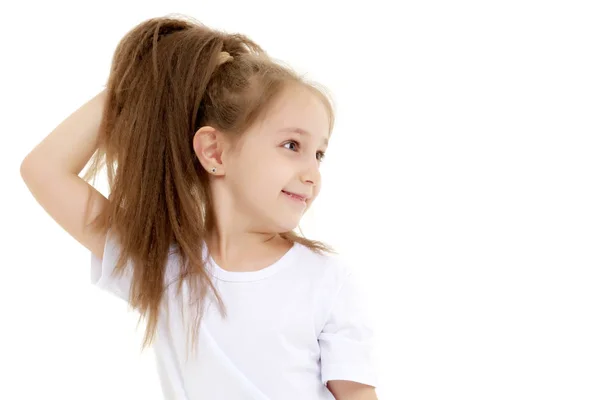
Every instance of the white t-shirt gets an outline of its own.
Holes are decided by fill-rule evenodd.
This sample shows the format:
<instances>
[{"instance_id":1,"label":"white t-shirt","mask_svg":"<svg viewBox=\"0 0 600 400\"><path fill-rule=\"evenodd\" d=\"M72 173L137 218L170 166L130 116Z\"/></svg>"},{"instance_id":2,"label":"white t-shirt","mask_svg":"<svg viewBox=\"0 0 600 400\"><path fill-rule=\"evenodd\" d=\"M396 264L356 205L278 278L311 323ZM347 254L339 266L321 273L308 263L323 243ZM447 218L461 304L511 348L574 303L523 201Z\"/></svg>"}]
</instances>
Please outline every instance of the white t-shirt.
<instances>
[{"instance_id":1,"label":"white t-shirt","mask_svg":"<svg viewBox=\"0 0 600 400\"><path fill-rule=\"evenodd\" d=\"M223 319L213 301L208 300L200 327L196 358L186 352L186 338L189 331L181 305L188 293L184 284L181 295L176 297L176 284L169 285L159 319L157 335L153 345L159 375L165 399L176 400L214 399L243 400L322 400L334 398L325 385L328 380L348 380L377 386L372 330L360 301L360 292L348 263L337 255L320 255L296 242L293 247L272 265L255 272L233 272L222 269L210 257L207 268L226 307L227 318ZM102 260L92 254L91 261L91 283L127 301L131 280L130 268L122 277L113 277L112 272L120 250L109 229ZM177 256L171 252L168 260L166 282L173 282L177 276Z\"/></svg>"}]
</instances>

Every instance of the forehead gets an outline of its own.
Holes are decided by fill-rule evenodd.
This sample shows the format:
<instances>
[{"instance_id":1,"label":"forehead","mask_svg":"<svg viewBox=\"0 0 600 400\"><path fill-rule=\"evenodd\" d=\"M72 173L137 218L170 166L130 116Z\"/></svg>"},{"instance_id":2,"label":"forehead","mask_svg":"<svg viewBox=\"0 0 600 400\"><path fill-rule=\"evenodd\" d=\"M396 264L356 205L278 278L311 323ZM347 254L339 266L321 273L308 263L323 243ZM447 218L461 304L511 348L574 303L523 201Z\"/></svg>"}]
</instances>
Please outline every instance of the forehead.
<instances>
[{"instance_id":1,"label":"forehead","mask_svg":"<svg viewBox=\"0 0 600 400\"><path fill-rule=\"evenodd\" d=\"M325 106L320 98L308 89L304 88L296 88L294 89L288 89L275 103L265 119L263 127L273 134L283 134L280 132L295 133L323 138L324 142L329 137L330 117Z\"/></svg>"}]
</instances>

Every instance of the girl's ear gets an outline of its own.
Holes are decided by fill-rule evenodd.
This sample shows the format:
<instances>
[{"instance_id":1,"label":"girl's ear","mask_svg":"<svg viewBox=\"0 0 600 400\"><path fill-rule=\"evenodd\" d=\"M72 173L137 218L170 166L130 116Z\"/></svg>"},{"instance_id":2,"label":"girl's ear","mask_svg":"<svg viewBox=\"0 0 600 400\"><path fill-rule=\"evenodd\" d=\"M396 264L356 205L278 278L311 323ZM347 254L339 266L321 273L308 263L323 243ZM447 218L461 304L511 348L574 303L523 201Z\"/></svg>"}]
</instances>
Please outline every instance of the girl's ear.
<instances>
[{"instance_id":1,"label":"girl's ear","mask_svg":"<svg viewBox=\"0 0 600 400\"><path fill-rule=\"evenodd\" d=\"M225 166L223 162L223 152L225 151L227 144L225 136L223 133L210 126L203 126L195 134L193 140L193 145L194 151L203 167L208 171L210 171L214 168L216 168L216 172L210 175L223 175L225 171Z\"/></svg>"}]
</instances>

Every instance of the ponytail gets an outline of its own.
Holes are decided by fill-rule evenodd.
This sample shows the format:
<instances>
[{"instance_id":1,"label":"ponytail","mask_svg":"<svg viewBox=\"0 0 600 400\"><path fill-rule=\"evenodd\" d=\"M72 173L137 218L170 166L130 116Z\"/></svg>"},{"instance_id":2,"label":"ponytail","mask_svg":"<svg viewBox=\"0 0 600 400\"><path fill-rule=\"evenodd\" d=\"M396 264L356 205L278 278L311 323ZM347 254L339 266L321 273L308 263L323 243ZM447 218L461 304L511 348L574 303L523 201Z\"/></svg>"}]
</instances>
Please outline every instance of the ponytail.
<instances>
[{"instance_id":1,"label":"ponytail","mask_svg":"<svg viewBox=\"0 0 600 400\"><path fill-rule=\"evenodd\" d=\"M180 263L178 294L184 281L188 283L190 296L198 301L196 320L200 324L204 302L208 294L213 294L221 314L226 316L226 309L206 270L201 244L214 227L208 175L193 152L192 139L198 128L209 124L230 136L232 140L239 138L266 110L288 84L300 84L310 88L320 97L330 113L333 127L333 110L330 99L315 86L305 82L292 70L272 60L258 44L241 34L229 34L209 28L190 18L161 17L145 21L136 26L121 39L114 53L107 85L107 102L102 121L99 147L83 179L95 178L101 168L106 165L110 191L108 207L91 224L98 229L110 228L120 244L121 254L115 268L121 274L128 260L133 264L133 279L131 288L130 303L147 322L142 349L153 343L165 286L166 267L170 251L174 249ZM299 242L317 252L333 252L326 244L308 239L293 232L280 234L291 242ZM192 327L195 345L199 325Z\"/></svg>"}]
</instances>

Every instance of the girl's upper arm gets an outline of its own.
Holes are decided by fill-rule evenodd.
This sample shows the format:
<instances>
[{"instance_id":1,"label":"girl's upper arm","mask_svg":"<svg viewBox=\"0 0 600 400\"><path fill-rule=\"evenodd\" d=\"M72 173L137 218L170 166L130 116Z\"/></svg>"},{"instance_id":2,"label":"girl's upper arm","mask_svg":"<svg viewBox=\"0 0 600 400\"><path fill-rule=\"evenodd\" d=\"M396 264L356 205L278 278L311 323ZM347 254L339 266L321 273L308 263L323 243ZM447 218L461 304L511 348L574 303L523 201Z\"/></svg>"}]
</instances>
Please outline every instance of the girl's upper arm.
<instances>
[{"instance_id":1,"label":"girl's upper arm","mask_svg":"<svg viewBox=\"0 0 600 400\"><path fill-rule=\"evenodd\" d=\"M20 173L25 183L36 200L54 220L74 238L88 249L97 257L101 259L103 255L107 232L97 232L84 225L95 217L109 204L109 200L91 185L77 175L68 172L60 171L56 168L49 167L43 163L36 163L36 159L26 160L21 165ZM93 197L90 204L91 209L88 222L85 218L85 213L89 195Z\"/></svg>"}]
</instances>

